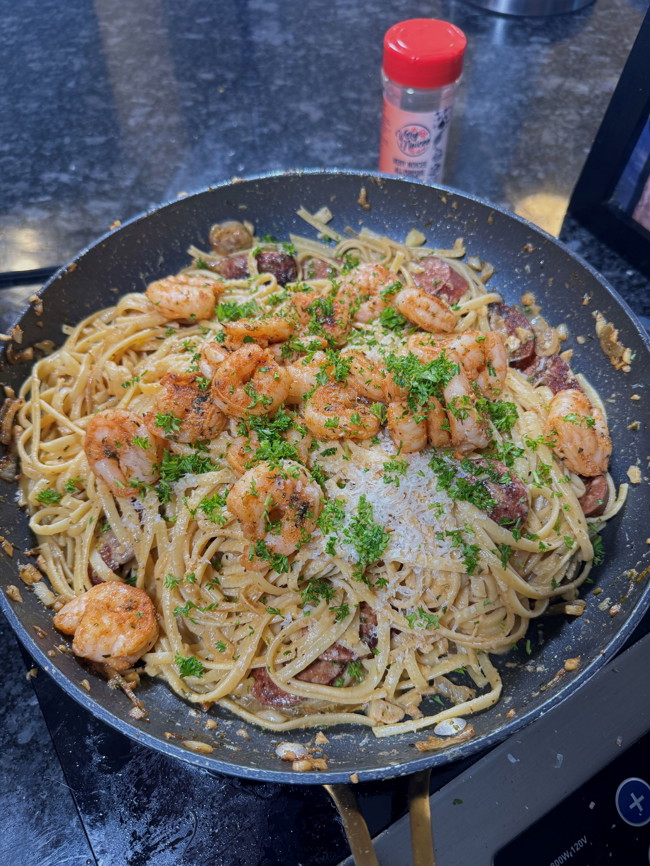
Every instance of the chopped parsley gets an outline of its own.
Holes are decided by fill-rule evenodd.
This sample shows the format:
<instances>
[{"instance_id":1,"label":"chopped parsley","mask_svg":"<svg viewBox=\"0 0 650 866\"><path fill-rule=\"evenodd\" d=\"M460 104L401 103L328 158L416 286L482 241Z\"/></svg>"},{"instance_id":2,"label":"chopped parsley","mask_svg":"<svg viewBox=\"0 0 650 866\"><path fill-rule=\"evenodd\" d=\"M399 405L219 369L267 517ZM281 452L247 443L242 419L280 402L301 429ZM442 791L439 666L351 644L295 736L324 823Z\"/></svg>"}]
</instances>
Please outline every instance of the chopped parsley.
<instances>
[{"instance_id":1,"label":"chopped parsley","mask_svg":"<svg viewBox=\"0 0 650 866\"><path fill-rule=\"evenodd\" d=\"M388 306L384 308L380 314L379 319L381 326L387 330L396 331L401 331L410 324L407 319L393 307Z\"/></svg>"},{"instance_id":2,"label":"chopped parsley","mask_svg":"<svg viewBox=\"0 0 650 866\"><path fill-rule=\"evenodd\" d=\"M174 435L179 431L182 424L182 420L172 413L157 413L155 417L155 426L160 427L168 438Z\"/></svg>"},{"instance_id":3,"label":"chopped parsley","mask_svg":"<svg viewBox=\"0 0 650 866\"><path fill-rule=\"evenodd\" d=\"M476 476L481 474L481 467L464 460L460 464L434 453L430 460L429 465L437 476L437 490L446 492L452 499L457 500L467 501L483 511L488 511L496 506L496 502L487 488ZM459 466L467 472L471 469L471 474L464 478L459 472Z\"/></svg>"},{"instance_id":4,"label":"chopped parsley","mask_svg":"<svg viewBox=\"0 0 650 866\"><path fill-rule=\"evenodd\" d=\"M459 371L459 365L448 359L443 349L438 357L429 362L424 363L415 355L411 353L404 356L396 356L390 353L386 359L386 365L388 370L393 376L396 386L408 388L407 403L412 411L416 412L427 404L431 396L442 397L442 390Z\"/></svg>"},{"instance_id":5,"label":"chopped parsley","mask_svg":"<svg viewBox=\"0 0 650 866\"><path fill-rule=\"evenodd\" d=\"M357 509L357 514L352 516L349 526L345 528L343 533L345 538L354 548L359 558L354 568L353 577L362 581L366 568L380 560L390 541L390 533L383 527L374 522L374 514L372 505L363 494L360 498Z\"/></svg>"},{"instance_id":6,"label":"chopped parsley","mask_svg":"<svg viewBox=\"0 0 650 866\"><path fill-rule=\"evenodd\" d=\"M268 546L264 539L260 539L255 544L251 546L249 554L249 561L253 560L255 556L262 561L268 562L271 568L279 574L286 573L289 571L289 561L286 555L273 552Z\"/></svg>"},{"instance_id":7,"label":"chopped parsley","mask_svg":"<svg viewBox=\"0 0 650 866\"><path fill-rule=\"evenodd\" d=\"M301 597L303 605L317 605L321 599L330 600L334 597L335 591L331 584L324 579L311 578L306 585L301 591Z\"/></svg>"},{"instance_id":8,"label":"chopped parsley","mask_svg":"<svg viewBox=\"0 0 650 866\"><path fill-rule=\"evenodd\" d=\"M254 317L259 314L260 310L256 302L253 300L241 303L226 300L218 304L215 311L218 321L223 322L233 322L241 319Z\"/></svg>"},{"instance_id":9,"label":"chopped parsley","mask_svg":"<svg viewBox=\"0 0 650 866\"><path fill-rule=\"evenodd\" d=\"M200 678L205 673L205 669L201 661L194 656L183 657L178 651L175 655L174 662L181 678L189 676Z\"/></svg>"},{"instance_id":10,"label":"chopped parsley","mask_svg":"<svg viewBox=\"0 0 650 866\"><path fill-rule=\"evenodd\" d=\"M345 602L340 605L328 608L331 612L335 613L335 619L338 623L350 615L350 609L348 604Z\"/></svg>"},{"instance_id":11,"label":"chopped parsley","mask_svg":"<svg viewBox=\"0 0 650 866\"><path fill-rule=\"evenodd\" d=\"M62 494L51 488L46 488L39 493L36 498L39 503L46 505L56 505L62 500Z\"/></svg>"},{"instance_id":12,"label":"chopped parsley","mask_svg":"<svg viewBox=\"0 0 650 866\"><path fill-rule=\"evenodd\" d=\"M416 612L404 616L412 630L415 627L427 629L433 628L438 629L440 624L438 615L430 613L421 606L419 606Z\"/></svg>"},{"instance_id":13,"label":"chopped parsley","mask_svg":"<svg viewBox=\"0 0 650 866\"><path fill-rule=\"evenodd\" d=\"M594 555L593 562L594 565L598 565L602 563L604 559L605 553L602 537L599 535L595 535L592 539L592 543Z\"/></svg>"},{"instance_id":14,"label":"chopped parsley","mask_svg":"<svg viewBox=\"0 0 650 866\"><path fill-rule=\"evenodd\" d=\"M400 483L400 477L406 476L408 468L408 461L404 460L392 459L383 464L383 480L384 484L394 483L399 489Z\"/></svg>"},{"instance_id":15,"label":"chopped parsley","mask_svg":"<svg viewBox=\"0 0 650 866\"><path fill-rule=\"evenodd\" d=\"M226 505L227 494L223 493L216 493L211 496L203 498L200 502L198 508L211 522L222 527L227 522L226 518L222 512Z\"/></svg>"},{"instance_id":16,"label":"chopped parsley","mask_svg":"<svg viewBox=\"0 0 650 866\"><path fill-rule=\"evenodd\" d=\"M513 428L519 416L515 403L500 400L490 401L484 398L480 398L477 402L478 408L488 416L497 430L503 433L509 433Z\"/></svg>"}]
</instances>

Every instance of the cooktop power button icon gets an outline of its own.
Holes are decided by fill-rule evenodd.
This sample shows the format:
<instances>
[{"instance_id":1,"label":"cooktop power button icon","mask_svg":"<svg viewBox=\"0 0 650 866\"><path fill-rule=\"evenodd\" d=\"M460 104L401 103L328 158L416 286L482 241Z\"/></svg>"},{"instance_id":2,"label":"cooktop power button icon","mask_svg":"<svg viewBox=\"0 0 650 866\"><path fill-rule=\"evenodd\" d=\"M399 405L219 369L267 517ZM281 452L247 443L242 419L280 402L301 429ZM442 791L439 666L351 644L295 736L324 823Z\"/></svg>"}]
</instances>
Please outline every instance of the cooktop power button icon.
<instances>
[{"instance_id":1,"label":"cooktop power button icon","mask_svg":"<svg viewBox=\"0 0 650 866\"><path fill-rule=\"evenodd\" d=\"M615 803L619 815L627 824L636 827L640 827L650 822L650 784L641 778L635 777L626 778L619 786L615 796Z\"/></svg>"}]
</instances>

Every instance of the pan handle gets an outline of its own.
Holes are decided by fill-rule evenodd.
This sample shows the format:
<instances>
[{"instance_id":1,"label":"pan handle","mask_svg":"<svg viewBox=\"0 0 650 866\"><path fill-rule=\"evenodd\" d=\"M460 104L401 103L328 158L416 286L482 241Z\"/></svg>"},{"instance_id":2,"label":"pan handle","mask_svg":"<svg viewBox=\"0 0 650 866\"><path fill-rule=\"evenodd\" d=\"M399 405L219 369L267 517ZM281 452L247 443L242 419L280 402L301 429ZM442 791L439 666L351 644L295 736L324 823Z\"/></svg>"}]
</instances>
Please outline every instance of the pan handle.
<instances>
[{"instance_id":1,"label":"pan handle","mask_svg":"<svg viewBox=\"0 0 650 866\"><path fill-rule=\"evenodd\" d=\"M430 807L429 788L431 769L429 768L412 775L409 779L408 793L413 866L436 866L433 844Z\"/></svg>"},{"instance_id":2,"label":"pan handle","mask_svg":"<svg viewBox=\"0 0 650 866\"><path fill-rule=\"evenodd\" d=\"M343 826L356 866L379 866L367 825L362 815L355 795L349 786L342 784L325 784L324 788L332 798L342 820Z\"/></svg>"},{"instance_id":3,"label":"pan handle","mask_svg":"<svg viewBox=\"0 0 650 866\"><path fill-rule=\"evenodd\" d=\"M413 866L436 866L433 846L430 815L429 792L430 768L411 775L409 782L408 796L410 817ZM339 784L323 785L334 802L341 818L345 832L356 866L380 866L375 853L367 825L362 815L355 795L350 786Z\"/></svg>"}]
</instances>

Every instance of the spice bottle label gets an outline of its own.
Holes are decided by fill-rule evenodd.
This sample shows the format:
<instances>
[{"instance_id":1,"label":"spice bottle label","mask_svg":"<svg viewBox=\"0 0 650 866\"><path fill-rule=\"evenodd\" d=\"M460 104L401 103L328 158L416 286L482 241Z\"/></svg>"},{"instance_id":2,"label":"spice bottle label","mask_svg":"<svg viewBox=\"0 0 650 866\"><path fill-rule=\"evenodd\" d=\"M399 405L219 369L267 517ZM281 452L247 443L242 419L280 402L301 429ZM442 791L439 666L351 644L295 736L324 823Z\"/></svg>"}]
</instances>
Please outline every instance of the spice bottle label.
<instances>
[{"instance_id":1,"label":"spice bottle label","mask_svg":"<svg viewBox=\"0 0 650 866\"><path fill-rule=\"evenodd\" d=\"M381 172L394 174L429 182L438 182L442 180L449 125L451 120L452 106L448 105L426 113L405 111L391 104L384 97L379 168Z\"/></svg>"}]
</instances>

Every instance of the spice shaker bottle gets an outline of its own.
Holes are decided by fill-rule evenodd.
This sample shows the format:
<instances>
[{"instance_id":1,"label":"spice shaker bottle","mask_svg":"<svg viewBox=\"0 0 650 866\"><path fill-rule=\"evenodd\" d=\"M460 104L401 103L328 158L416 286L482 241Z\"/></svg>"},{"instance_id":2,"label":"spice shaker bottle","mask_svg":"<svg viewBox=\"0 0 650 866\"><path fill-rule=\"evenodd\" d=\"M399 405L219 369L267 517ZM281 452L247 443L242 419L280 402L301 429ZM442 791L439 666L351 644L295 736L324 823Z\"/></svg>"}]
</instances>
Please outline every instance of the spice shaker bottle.
<instances>
[{"instance_id":1,"label":"spice shaker bottle","mask_svg":"<svg viewBox=\"0 0 650 866\"><path fill-rule=\"evenodd\" d=\"M464 33L451 23L434 19L410 19L393 25L385 34L382 75L383 85L383 108L379 167L380 171L435 183L442 180L448 133L456 90L461 74L466 41Z\"/></svg>"}]
</instances>

